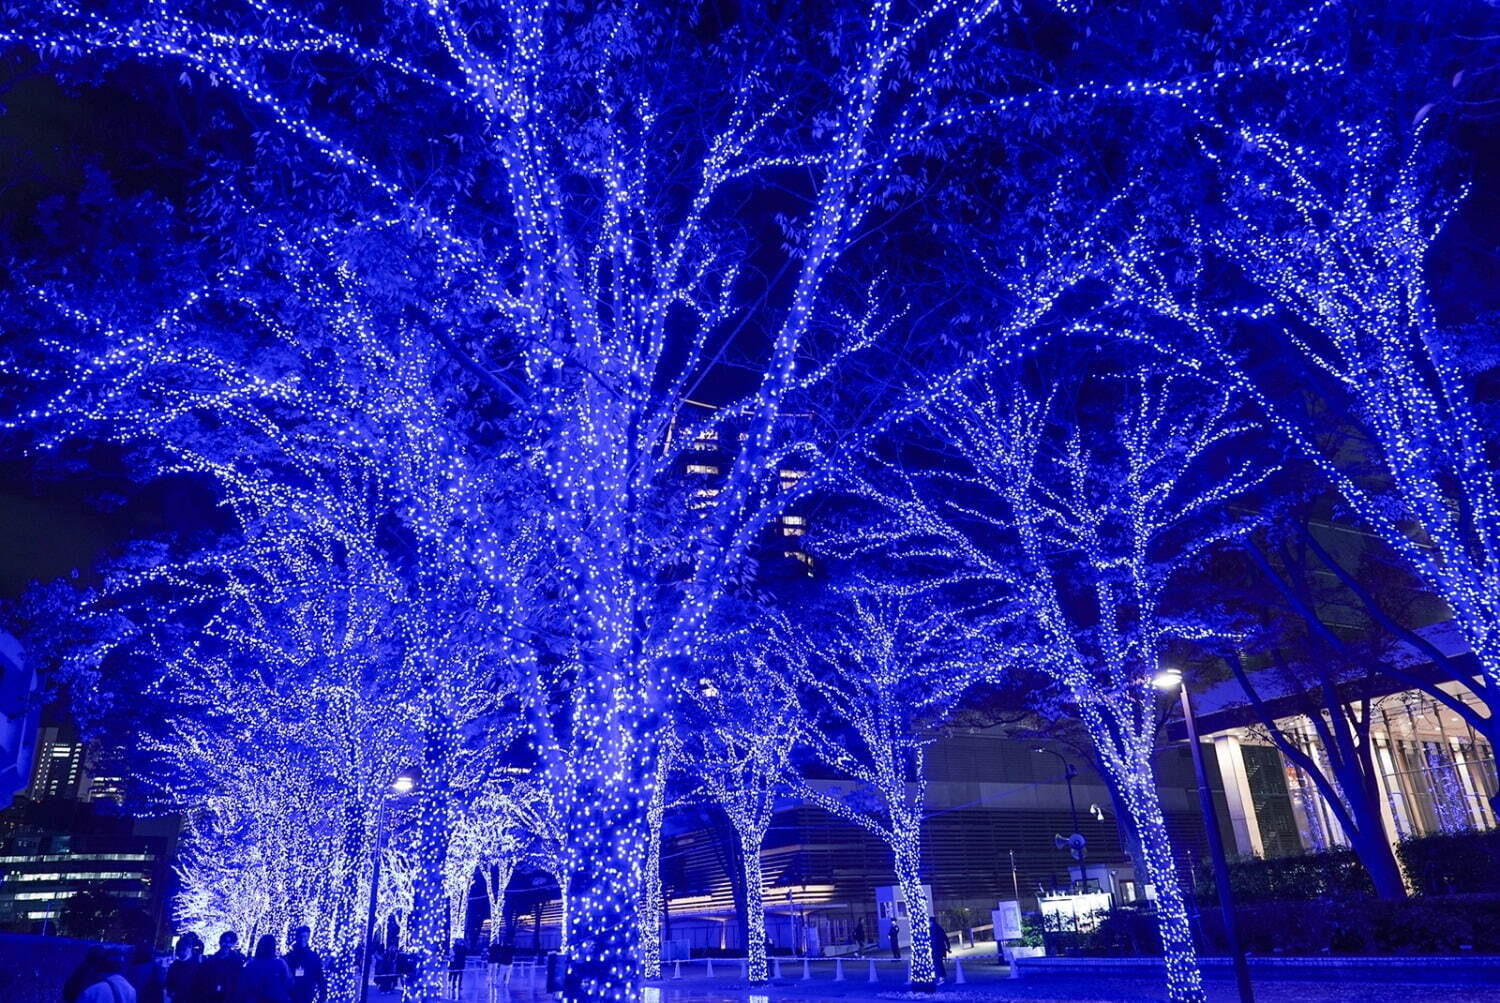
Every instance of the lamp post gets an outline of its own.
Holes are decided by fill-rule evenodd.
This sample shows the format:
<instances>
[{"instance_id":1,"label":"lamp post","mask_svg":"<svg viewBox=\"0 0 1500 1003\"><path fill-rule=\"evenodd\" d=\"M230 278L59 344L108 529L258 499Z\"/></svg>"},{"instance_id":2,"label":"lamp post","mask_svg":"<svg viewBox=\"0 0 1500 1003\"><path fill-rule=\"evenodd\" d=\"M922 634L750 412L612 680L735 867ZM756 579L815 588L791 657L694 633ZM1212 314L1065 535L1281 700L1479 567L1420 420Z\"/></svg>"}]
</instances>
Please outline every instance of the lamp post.
<instances>
[{"instance_id":1,"label":"lamp post","mask_svg":"<svg viewBox=\"0 0 1500 1003\"><path fill-rule=\"evenodd\" d=\"M1077 768L1058 752L1037 745L1032 751L1039 753L1045 753L1056 757L1063 765L1069 800L1073 837L1081 839L1073 787L1073 781L1077 774ZM1088 884L1085 843L1077 847L1080 866L1080 877L1084 893L1088 893L1087 882Z\"/></svg>"},{"instance_id":2,"label":"lamp post","mask_svg":"<svg viewBox=\"0 0 1500 1003\"><path fill-rule=\"evenodd\" d=\"M371 884L364 940L361 949L359 1003L367 1003L371 970L371 952L376 918L381 870L381 854L386 806L391 795L403 796L415 788L415 778L409 773L402 773L395 778L386 791L380 791L377 812Z\"/></svg>"},{"instance_id":3,"label":"lamp post","mask_svg":"<svg viewBox=\"0 0 1500 1003\"><path fill-rule=\"evenodd\" d=\"M1178 668L1160 670L1152 681L1157 688L1167 692L1178 690L1189 745L1196 776L1200 801L1224 923L1226 940L1232 959L1240 1000L1244 1003L1253 1003L1253 991L1246 959L1239 942L1234 914L1228 867L1221 834L1209 787L1189 691Z\"/></svg>"}]
</instances>

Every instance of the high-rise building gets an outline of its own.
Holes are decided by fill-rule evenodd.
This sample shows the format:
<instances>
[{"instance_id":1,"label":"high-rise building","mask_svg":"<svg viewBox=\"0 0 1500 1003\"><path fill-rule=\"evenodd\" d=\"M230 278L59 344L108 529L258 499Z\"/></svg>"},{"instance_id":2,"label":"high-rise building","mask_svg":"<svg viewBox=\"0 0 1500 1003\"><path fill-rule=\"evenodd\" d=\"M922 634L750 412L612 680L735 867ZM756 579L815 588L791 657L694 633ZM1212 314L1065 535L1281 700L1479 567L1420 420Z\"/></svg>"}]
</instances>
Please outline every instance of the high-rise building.
<instances>
[{"instance_id":1,"label":"high-rise building","mask_svg":"<svg viewBox=\"0 0 1500 1003\"><path fill-rule=\"evenodd\" d=\"M87 769L87 750L85 744L71 727L64 725L42 727L39 732L31 782L25 794L34 802L52 799L87 800L90 788L90 780Z\"/></svg>"},{"instance_id":2,"label":"high-rise building","mask_svg":"<svg viewBox=\"0 0 1500 1003\"><path fill-rule=\"evenodd\" d=\"M38 682L35 670L27 666L19 642L10 634L0 631L0 809L8 805L15 794L29 784L33 771L33 755L39 713L35 698Z\"/></svg>"}]
</instances>

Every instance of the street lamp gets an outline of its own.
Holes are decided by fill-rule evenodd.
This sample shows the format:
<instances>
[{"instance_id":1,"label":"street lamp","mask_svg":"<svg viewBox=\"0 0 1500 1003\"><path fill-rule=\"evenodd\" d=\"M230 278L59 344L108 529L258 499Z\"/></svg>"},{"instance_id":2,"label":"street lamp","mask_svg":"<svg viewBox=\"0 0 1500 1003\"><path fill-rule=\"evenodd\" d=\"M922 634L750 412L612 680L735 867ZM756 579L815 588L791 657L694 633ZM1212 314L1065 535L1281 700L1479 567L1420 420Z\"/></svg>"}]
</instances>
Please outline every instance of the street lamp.
<instances>
[{"instance_id":1,"label":"street lamp","mask_svg":"<svg viewBox=\"0 0 1500 1003\"><path fill-rule=\"evenodd\" d=\"M1073 840L1079 841L1075 847L1080 865L1080 877L1084 892L1088 893L1087 882L1086 848L1079 826L1073 787L1073 781L1077 774L1077 768L1058 752L1037 745L1032 751L1053 755L1063 763L1068 793L1073 834Z\"/></svg>"},{"instance_id":2,"label":"street lamp","mask_svg":"<svg viewBox=\"0 0 1500 1003\"><path fill-rule=\"evenodd\" d=\"M1240 1000L1244 1003L1253 1003L1253 993L1247 962L1238 938L1233 908L1229 872L1216 812L1212 801L1189 692L1180 669L1168 668L1159 671L1152 681L1155 687L1165 692L1178 691L1191 754L1198 786L1200 801L1225 928L1226 940L1231 954Z\"/></svg>"},{"instance_id":3,"label":"street lamp","mask_svg":"<svg viewBox=\"0 0 1500 1003\"><path fill-rule=\"evenodd\" d=\"M411 792L416 786L416 779L412 772L403 772L394 779L387 789L379 793L374 844L372 874L365 936L361 951L359 1003L367 1003L371 970L371 953L377 909L386 804L392 796L403 796Z\"/></svg>"}]
</instances>

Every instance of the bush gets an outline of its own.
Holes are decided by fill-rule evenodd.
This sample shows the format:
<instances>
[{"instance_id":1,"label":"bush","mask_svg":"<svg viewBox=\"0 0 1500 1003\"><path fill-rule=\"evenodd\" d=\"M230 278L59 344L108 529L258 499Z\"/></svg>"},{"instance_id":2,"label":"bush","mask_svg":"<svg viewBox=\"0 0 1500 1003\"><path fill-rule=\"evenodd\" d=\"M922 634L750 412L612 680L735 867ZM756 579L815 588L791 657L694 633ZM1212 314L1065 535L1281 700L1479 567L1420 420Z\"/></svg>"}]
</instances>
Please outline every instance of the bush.
<instances>
[{"instance_id":1,"label":"bush","mask_svg":"<svg viewBox=\"0 0 1500 1003\"><path fill-rule=\"evenodd\" d=\"M1398 844L1398 856L1417 893L1423 896L1475 893L1500 893L1500 829L1446 834L1437 834L1407 839Z\"/></svg>"},{"instance_id":2,"label":"bush","mask_svg":"<svg viewBox=\"0 0 1500 1003\"><path fill-rule=\"evenodd\" d=\"M1260 955L1409 955L1475 953L1500 954L1500 895L1429 897L1395 901L1361 898L1251 904L1236 908L1238 932L1245 951ZM1204 909L1200 918L1205 950L1223 952L1222 920L1218 909Z\"/></svg>"},{"instance_id":3,"label":"bush","mask_svg":"<svg viewBox=\"0 0 1500 1003\"><path fill-rule=\"evenodd\" d=\"M1334 848L1325 851L1297 856L1269 858L1243 858L1229 863L1231 889L1236 903L1279 902L1372 896L1373 888L1368 873L1355 853L1347 848ZM1211 865L1204 862L1195 877L1195 892L1200 903L1211 906L1217 903L1218 898Z\"/></svg>"}]
</instances>

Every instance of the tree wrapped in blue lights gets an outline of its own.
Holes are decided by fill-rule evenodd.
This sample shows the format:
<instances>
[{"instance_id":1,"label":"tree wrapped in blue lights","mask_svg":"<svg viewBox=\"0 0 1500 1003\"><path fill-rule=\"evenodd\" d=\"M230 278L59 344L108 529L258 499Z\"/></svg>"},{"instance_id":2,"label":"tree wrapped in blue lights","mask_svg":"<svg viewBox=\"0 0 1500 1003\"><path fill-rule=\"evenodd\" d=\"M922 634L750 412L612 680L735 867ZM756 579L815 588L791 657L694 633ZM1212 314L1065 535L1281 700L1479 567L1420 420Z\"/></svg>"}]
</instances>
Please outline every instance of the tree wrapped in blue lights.
<instances>
[{"instance_id":1,"label":"tree wrapped in blue lights","mask_svg":"<svg viewBox=\"0 0 1500 1003\"><path fill-rule=\"evenodd\" d=\"M1206 611L1176 609L1167 602L1173 576L1216 545L1250 528L1224 514L1224 505L1259 482L1270 470L1253 447L1236 456L1233 448L1253 440L1255 427L1237 418L1232 400L1191 377L1149 371L1066 379L1045 397L998 373L972 381L937 410L932 425L941 461L910 471L878 472L858 488L888 515L842 542L863 557L918 562L924 587L962 603L1056 685L1064 707L1084 723L1101 767L1140 842L1145 877L1153 884L1172 1000L1205 999L1182 887L1163 817L1153 760L1164 712L1153 682L1169 644L1178 640L1228 640Z\"/></svg>"},{"instance_id":2,"label":"tree wrapped in blue lights","mask_svg":"<svg viewBox=\"0 0 1500 1003\"><path fill-rule=\"evenodd\" d=\"M186 688L172 697L206 717L193 734L216 729L240 744L242 761L299 749L308 769L319 769L355 807L344 845L352 861L367 862L375 807L396 771L416 764L423 774L414 812L413 939L421 991L439 993L449 920L450 846L469 847L465 818L453 806L491 792L522 717L515 688L525 620L539 609L530 591L544 547L540 513L519 503L530 491L526 463L509 451L491 449L482 457L453 429L458 402L443 378L448 356L422 329L356 276L343 252L363 253L363 233L319 234L301 242L274 232L260 262L275 281L244 267L208 278L182 301L124 329L102 305L92 312L66 304L42 283L31 294L86 336L50 344L27 363L42 398L28 419L46 444L91 435L141 450L143 477L191 474L213 483L239 534L182 559L164 558L114 585L147 623L174 624L199 638L183 659L219 666L227 688L194 700ZM307 738L252 725L289 698L361 713L328 714L321 740L329 751L357 749L402 725L400 740L355 775L313 754ZM339 873L351 895L362 886L355 864L335 868L304 860L306 875ZM225 781L216 797L227 813L242 818L244 809L221 799L250 798L245 784ZM335 925L344 956L357 926L345 914ZM247 773L246 784L275 785L278 769ZM181 761L194 759L180 735Z\"/></svg>"},{"instance_id":3,"label":"tree wrapped in blue lights","mask_svg":"<svg viewBox=\"0 0 1500 1003\"><path fill-rule=\"evenodd\" d=\"M1189 240L1146 251L1144 234L1120 277L1123 296L1174 326L1155 342L1256 403L1266 421L1336 488L1355 516L1410 565L1426 588L1445 601L1487 684L1474 690L1492 709L1478 727L1492 743L1500 739L1491 697L1500 683L1500 484L1486 449L1493 434L1482 419L1461 343L1437 323L1428 274L1435 244L1465 191L1445 179L1443 158L1425 123L1404 141L1373 121L1339 125L1335 136L1302 143L1274 130L1244 126L1234 134L1240 155L1221 158L1227 220L1193 224ZM1233 268L1246 284L1204 284L1205 268ZM1442 666L1448 661L1409 631L1400 636Z\"/></svg>"},{"instance_id":4,"label":"tree wrapped in blue lights","mask_svg":"<svg viewBox=\"0 0 1500 1003\"><path fill-rule=\"evenodd\" d=\"M805 670L806 656L791 639L793 629L782 617L767 612L765 623L726 633L705 644L687 723L691 729L686 751L687 763L706 796L722 809L738 839L745 879L747 978L755 986L768 982L764 904L764 880L761 857L764 841L780 800L790 791L794 779L793 752L803 738L806 718L797 684Z\"/></svg>"},{"instance_id":5,"label":"tree wrapped in blue lights","mask_svg":"<svg viewBox=\"0 0 1500 1003\"><path fill-rule=\"evenodd\" d=\"M350 405L326 425L325 460L356 459L395 483L386 513L400 528L405 675L423 692L422 885L414 907L435 910L458 759L472 751L489 713L464 701L465 684L498 691L494 666L519 676L538 766L554 802L573 998L626 999L639 983L638 912L664 733L699 635L762 532L815 487L828 451L784 422L878 339L888 304L876 254L970 121L1045 115L1047 107L1145 100L1190 104L1235 75L1310 67L1277 45L1233 68L1183 78L1035 83L1034 67L996 59L1003 4L981 0L763 10L750 4L734 23L619 6L429 3L372 22L339 8L203 2L45 6L0 39L89 66L93 56L158 64L217 88L233 112L212 123L247 120L250 138L203 136L226 183L207 198L215 238L263 227L366 242L364 256L307 249L312 271L358 280L353 304L339 288L310 331L374 331L391 363L350 379L337 368L241 377L243 359L224 351L207 372L192 355L162 354L161 377L203 376L215 390L165 395L177 409L215 411L264 431L282 406L323 415L328 398ZM78 372L82 386L109 380L139 363L134 328L102 331L111 345ZM680 477L707 436L734 445L697 502L683 505ZM534 564L506 547L549 552L543 597L507 573ZM261 286L239 297L209 297L259 319L280 295ZM195 290L146 339L167 335L205 303ZM1033 315L1044 314L1078 275L1038 288ZM538 519L494 519L489 508L518 496ZM543 605L552 635L538 643L526 628ZM310 329L280 318L286 352ZM777 492L778 473L789 466L813 474ZM235 199L267 208L254 220L223 207ZM425 953L418 994L436 992ZM421 943L430 944L440 924L421 915ZM282 496L296 493L296 476L273 482ZM227 267L232 285L259 271ZM851 309L870 290L875 310ZM450 393L428 394L434 375Z\"/></svg>"},{"instance_id":6,"label":"tree wrapped in blue lights","mask_svg":"<svg viewBox=\"0 0 1500 1003\"><path fill-rule=\"evenodd\" d=\"M806 752L841 779L833 782L804 778L800 790L811 802L875 835L892 850L895 876L906 904L910 938L910 984L919 991L932 991L937 979L931 943L931 920L921 876L921 843L926 787L924 752L937 728L971 687L1003 670L996 652L985 640L920 599L889 592L839 588L829 620L818 629L788 640L799 647L805 664L799 678L808 695L809 724L804 730Z\"/></svg>"}]
</instances>

